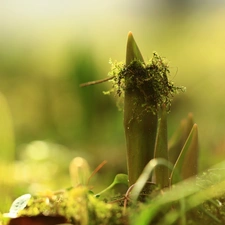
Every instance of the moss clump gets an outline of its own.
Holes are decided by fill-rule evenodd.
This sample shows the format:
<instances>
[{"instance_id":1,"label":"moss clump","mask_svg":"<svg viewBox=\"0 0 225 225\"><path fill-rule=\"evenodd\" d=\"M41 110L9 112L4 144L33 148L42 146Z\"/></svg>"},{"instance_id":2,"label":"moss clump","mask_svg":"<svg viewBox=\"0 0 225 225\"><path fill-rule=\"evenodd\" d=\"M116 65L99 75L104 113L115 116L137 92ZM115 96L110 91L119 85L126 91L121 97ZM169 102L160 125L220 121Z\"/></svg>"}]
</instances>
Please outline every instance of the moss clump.
<instances>
[{"instance_id":1,"label":"moss clump","mask_svg":"<svg viewBox=\"0 0 225 225\"><path fill-rule=\"evenodd\" d=\"M185 91L185 87L180 87L174 86L173 82L168 80L168 77L170 73L168 65L164 59L154 52L152 57L147 64L140 61L134 60L127 66L121 63L114 63L110 62L112 66L111 71L108 75L113 76L112 83L113 81L113 89L109 92L115 91L118 96L123 95L125 90L132 92L139 92L139 98L141 99L136 99L136 103L143 102L142 107L146 110L155 114L158 110L161 105L166 105L168 112L171 105L172 97L177 93L181 91Z\"/></svg>"},{"instance_id":2,"label":"moss clump","mask_svg":"<svg viewBox=\"0 0 225 225\"><path fill-rule=\"evenodd\" d=\"M50 217L60 218L64 218L68 223L73 224L88 225L86 224L95 225L104 224L119 225L126 224L127 219L123 216L122 212L122 208L116 205L110 204L105 203L97 199L93 194L89 192L87 188L83 186L78 186L80 187L72 188L70 190L55 192L51 192L38 195L32 196L24 209L18 212L16 219L21 218L27 218L25 217L33 218L42 216L42 221ZM11 219L12 224L15 219Z\"/></svg>"}]
</instances>

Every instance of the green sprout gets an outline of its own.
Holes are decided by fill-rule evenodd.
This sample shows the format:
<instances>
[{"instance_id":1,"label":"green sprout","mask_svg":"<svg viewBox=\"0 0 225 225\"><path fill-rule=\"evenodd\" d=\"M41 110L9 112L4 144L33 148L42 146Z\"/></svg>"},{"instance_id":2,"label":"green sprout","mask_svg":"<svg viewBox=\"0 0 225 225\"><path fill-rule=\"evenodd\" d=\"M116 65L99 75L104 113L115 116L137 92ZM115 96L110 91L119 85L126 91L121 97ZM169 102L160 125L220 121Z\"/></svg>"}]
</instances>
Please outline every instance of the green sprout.
<instances>
[{"instance_id":1,"label":"green sprout","mask_svg":"<svg viewBox=\"0 0 225 225\"><path fill-rule=\"evenodd\" d=\"M186 91L184 86L177 87L169 78L170 73L169 66L165 59L161 57L154 51L153 56L146 64L131 32L129 32L128 36L126 52L126 63L117 62L113 63L110 59L111 69L109 73L109 77L98 81L94 81L79 85L83 87L108 81L112 82L112 89L106 93L115 92L119 97L123 97L124 126L126 142L127 164L129 187L135 184L149 162L154 159L162 159L167 161L167 164L159 165L155 165L154 173L149 174L149 179L154 182L162 189L197 174L198 166L198 137L197 126L193 121L193 117L190 113L186 120L182 121L181 127L175 134L169 142L167 136L167 115L170 111L172 100L175 94Z\"/></svg>"},{"instance_id":2,"label":"green sprout","mask_svg":"<svg viewBox=\"0 0 225 225\"><path fill-rule=\"evenodd\" d=\"M145 63L131 32L129 32L128 36L126 56L126 65L118 64L112 65L112 70L110 74L113 78L113 87L119 96L124 96L124 125L126 141L127 155L127 163L129 180L129 184L132 185L136 182L138 178L149 161L155 157L162 157L168 160L167 140L166 115L170 110L172 99L174 95L180 91L184 91L184 87L176 87L168 78L169 73L170 73L168 65L157 53L153 53L153 57L146 63ZM163 178L156 177L160 179L161 184L164 188L169 183ZM168 181L168 171L160 172L161 175L165 173ZM158 127L161 127L158 134ZM166 170L161 168L160 170Z\"/></svg>"},{"instance_id":3,"label":"green sprout","mask_svg":"<svg viewBox=\"0 0 225 225\"><path fill-rule=\"evenodd\" d=\"M127 174L117 174L114 179L112 183L105 189L103 190L99 193L94 196L98 197L104 193L112 189L118 184L123 184L127 186L128 186L128 179Z\"/></svg>"}]
</instances>

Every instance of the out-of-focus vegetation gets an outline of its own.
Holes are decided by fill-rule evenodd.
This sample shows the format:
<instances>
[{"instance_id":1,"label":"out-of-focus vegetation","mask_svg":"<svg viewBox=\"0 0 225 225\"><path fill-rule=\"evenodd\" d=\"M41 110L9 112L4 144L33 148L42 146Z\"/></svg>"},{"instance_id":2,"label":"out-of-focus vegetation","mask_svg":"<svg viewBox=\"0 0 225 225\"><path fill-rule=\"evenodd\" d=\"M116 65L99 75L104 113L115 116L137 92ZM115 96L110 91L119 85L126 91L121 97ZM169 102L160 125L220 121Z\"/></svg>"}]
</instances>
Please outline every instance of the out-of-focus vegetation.
<instances>
[{"instance_id":1,"label":"out-of-focus vegetation","mask_svg":"<svg viewBox=\"0 0 225 225\"><path fill-rule=\"evenodd\" d=\"M225 7L223 1L206 1L199 3L192 1L128 1L58 1L30 1L26 0L18 1L13 0L0 2L0 90L1 94L0 103L1 139L0 143L1 161L0 182L6 186L0 192L0 198L4 200L5 204L0 206L0 210L8 210L10 200L25 192L34 192L48 188L58 189L70 185L68 166L73 157L82 156L86 158L93 169L104 160L109 161L93 179L95 189L102 185L109 184L115 174L126 172L124 133L122 123L122 114L117 110L114 96L105 96L100 94L110 86L105 84L79 89L80 83L105 77L110 69L108 62L109 58L121 60L125 59L125 38L128 31L132 30L138 40L142 53L145 58L152 56L152 51L156 50L160 54L170 60L172 78L176 83L187 87L187 92L175 98L169 117L169 137L176 128L178 123L190 111L194 114L195 120L198 124L200 137L200 166L204 169L225 157L225 138L223 97L225 93L223 86L225 69L224 59L225 37Z\"/></svg>"}]
</instances>

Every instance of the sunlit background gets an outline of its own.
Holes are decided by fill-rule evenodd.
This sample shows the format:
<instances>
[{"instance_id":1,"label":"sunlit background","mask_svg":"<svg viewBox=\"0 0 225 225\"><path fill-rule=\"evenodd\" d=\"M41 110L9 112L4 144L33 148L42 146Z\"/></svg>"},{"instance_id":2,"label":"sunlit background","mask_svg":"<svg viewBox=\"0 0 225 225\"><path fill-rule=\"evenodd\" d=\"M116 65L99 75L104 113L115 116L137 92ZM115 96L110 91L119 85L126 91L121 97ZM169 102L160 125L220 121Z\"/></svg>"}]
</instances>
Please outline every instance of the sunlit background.
<instances>
[{"instance_id":1,"label":"sunlit background","mask_svg":"<svg viewBox=\"0 0 225 225\"><path fill-rule=\"evenodd\" d=\"M7 210L11 200L21 194L29 192L33 193L49 189L57 190L71 185L68 169L69 164L73 157L80 156L86 158L93 171L104 159L108 162L89 182L95 192L110 183L116 173L126 173L125 142L122 121L122 112L117 110L115 96L103 96L102 92L111 88L108 83L82 88L78 87L81 83L106 77L110 69L109 60L125 60L125 48L128 30L132 32L146 60L152 57L152 52L156 51L169 60L171 68L171 79L178 85L187 86L187 92L176 97L169 118L169 137L179 125L180 121L191 111L199 128L200 146L200 168L204 169L220 160L225 159L225 108L224 104L225 86L225 2L221 0L188 1L184 0L141 0L115 0L111 1L101 0L68 0L64 1L56 0L1 0L0 5L0 143L1 170L0 180L1 184L0 196L5 205L1 205L0 210Z\"/></svg>"}]
</instances>

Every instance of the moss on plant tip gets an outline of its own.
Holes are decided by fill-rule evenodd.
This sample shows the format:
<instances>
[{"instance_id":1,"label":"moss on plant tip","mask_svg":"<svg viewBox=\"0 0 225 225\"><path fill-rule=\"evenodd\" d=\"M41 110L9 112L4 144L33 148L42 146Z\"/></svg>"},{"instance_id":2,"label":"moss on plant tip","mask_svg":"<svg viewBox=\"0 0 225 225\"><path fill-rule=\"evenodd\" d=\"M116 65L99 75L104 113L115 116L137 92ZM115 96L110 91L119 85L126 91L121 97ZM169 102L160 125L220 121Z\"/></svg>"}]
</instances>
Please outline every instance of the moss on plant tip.
<instances>
[{"instance_id":1,"label":"moss on plant tip","mask_svg":"<svg viewBox=\"0 0 225 225\"><path fill-rule=\"evenodd\" d=\"M170 109L172 98L175 94L181 91L185 91L185 88L183 87L174 86L173 82L169 81L168 77L170 73L168 63L155 52L154 52L152 57L147 64L137 60L133 60L128 66L118 62L112 63L110 60L111 68L111 72L108 74L113 77L112 81L114 86L110 92L115 91L118 96L123 95L124 91L138 92L141 99L137 99L133 104L140 102L145 102L141 105L145 110L150 111L156 113L161 105L166 105L168 112Z\"/></svg>"}]
</instances>

